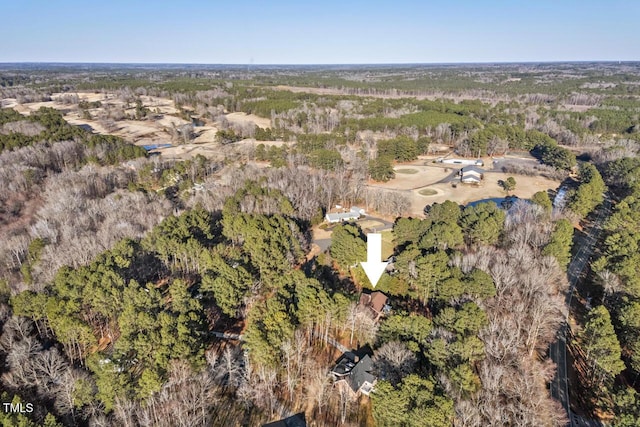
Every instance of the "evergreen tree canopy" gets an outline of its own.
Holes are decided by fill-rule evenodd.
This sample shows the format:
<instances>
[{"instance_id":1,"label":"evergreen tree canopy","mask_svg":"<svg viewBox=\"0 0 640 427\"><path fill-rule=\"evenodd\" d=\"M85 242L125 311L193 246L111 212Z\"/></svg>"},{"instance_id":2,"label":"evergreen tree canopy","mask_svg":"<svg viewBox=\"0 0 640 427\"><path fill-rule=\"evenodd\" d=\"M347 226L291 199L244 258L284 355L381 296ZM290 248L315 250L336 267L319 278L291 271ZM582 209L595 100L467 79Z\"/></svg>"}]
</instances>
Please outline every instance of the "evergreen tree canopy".
<instances>
[{"instance_id":1,"label":"evergreen tree canopy","mask_svg":"<svg viewBox=\"0 0 640 427\"><path fill-rule=\"evenodd\" d=\"M597 371L601 371L613 378L625 369L624 364L621 359L621 348L612 324L609 312L604 306L600 305L592 309L589 313L584 328L579 335L587 358L592 364Z\"/></svg>"}]
</instances>

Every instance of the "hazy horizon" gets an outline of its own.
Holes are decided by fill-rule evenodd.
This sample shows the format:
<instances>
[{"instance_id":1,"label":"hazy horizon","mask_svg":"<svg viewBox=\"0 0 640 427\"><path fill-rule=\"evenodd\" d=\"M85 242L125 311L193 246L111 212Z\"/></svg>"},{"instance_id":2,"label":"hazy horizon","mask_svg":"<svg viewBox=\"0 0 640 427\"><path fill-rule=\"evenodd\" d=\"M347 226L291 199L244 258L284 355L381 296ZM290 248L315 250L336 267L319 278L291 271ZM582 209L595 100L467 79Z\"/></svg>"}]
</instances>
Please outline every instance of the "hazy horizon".
<instances>
[{"instance_id":1,"label":"hazy horizon","mask_svg":"<svg viewBox=\"0 0 640 427\"><path fill-rule=\"evenodd\" d=\"M115 65L130 66L186 66L225 67L240 67L244 68L251 67L355 67L378 66L383 67L412 66L416 67L423 66L431 67L446 66L489 66L494 65L498 66L507 65L537 65L572 64L640 64L640 60L577 60L503 61L469 62L462 61L456 62L398 62L394 63L390 62L350 63L209 63L187 62L103 62L61 61L16 61L0 62L0 65L41 65L64 66L97 66L106 65L111 66Z\"/></svg>"},{"instance_id":2,"label":"hazy horizon","mask_svg":"<svg viewBox=\"0 0 640 427\"><path fill-rule=\"evenodd\" d=\"M640 46L634 18L640 14L640 2L586 0L557 2L546 0L528 4L506 4L500 1L474 2L470 0L421 2L413 0L401 0L393 3L356 1L342 2L331 0L321 3L301 3L288 0L266 5L256 0L248 0L218 4L197 0L179 3L162 1L151 4L137 0L90 4L75 0L53 2L27 1L4 4L0 37L8 41L0 51L0 63L94 63L264 65L413 64L587 62L640 61Z\"/></svg>"}]
</instances>

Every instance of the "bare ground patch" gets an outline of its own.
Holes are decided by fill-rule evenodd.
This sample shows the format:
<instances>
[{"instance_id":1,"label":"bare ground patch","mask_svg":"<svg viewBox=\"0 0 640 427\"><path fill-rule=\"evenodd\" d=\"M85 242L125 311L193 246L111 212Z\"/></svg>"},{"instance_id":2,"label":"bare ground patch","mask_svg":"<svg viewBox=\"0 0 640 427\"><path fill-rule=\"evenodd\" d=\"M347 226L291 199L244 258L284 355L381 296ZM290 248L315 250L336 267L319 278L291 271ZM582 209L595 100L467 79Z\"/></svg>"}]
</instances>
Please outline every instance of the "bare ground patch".
<instances>
[{"instance_id":1,"label":"bare ground patch","mask_svg":"<svg viewBox=\"0 0 640 427\"><path fill-rule=\"evenodd\" d=\"M252 123L261 128L269 128L271 125L271 120L266 118L260 117L256 115L252 114L248 114L241 112L236 112L234 113L230 113L225 116L228 121L232 123L239 124Z\"/></svg>"},{"instance_id":2,"label":"bare ground patch","mask_svg":"<svg viewBox=\"0 0 640 427\"><path fill-rule=\"evenodd\" d=\"M201 155L207 158L219 158L224 155L218 142L206 142L204 143L193 143L178 145L158 150L163 157L179 159L189 159L199 155Z\"/></svg>"}]
</instances>

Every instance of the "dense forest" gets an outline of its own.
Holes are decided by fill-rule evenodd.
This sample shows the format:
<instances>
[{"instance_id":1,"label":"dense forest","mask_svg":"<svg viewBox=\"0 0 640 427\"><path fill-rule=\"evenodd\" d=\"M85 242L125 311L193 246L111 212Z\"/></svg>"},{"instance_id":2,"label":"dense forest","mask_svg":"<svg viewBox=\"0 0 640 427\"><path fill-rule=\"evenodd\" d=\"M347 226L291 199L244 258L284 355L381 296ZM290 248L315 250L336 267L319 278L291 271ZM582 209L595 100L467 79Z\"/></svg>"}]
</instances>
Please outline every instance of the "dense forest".
<instances>
[{"instance_id":1,"label":"dense forest","mask_svg":"<svg viewBox=\"0 0 640 427\"><path fill-rule=\"evenodd\" d=\"M639 203L640 71L636 64L529 64L525 65L440 67L298 67L284 68L184 67L75 69L69 66L13 66L0 70L0 358L0 390L3 402L33 406L31 412L0 411L2 426L113 426L260 425L302 413L308 425L385 426L561 426L572 417L630 427L640 423L640 360ZM408 215L413 200L408 193L373 184L395 182L400 165L433 164L443 155L473 159L519 158L500 169L502 189L508 196L530 177L553 180L555 187L506 204L492 201L462 204L450 200L426 204L423 216ZM155 123L167 117L148 101L155 98L169 101L185 125L166 125L166 142L176 148L197 145L199 121L216 128L212 155L166 156L122 134L122 122ZM374 289L360 264L367 259L368 224L358 220L329 225L323 218L338 205L363 207L389 223L387 250L390 265ZM376 381L369 396L351 390L329 375L345 349L368 353ZM549 349L560 335L565 336L571 380L568 400L557 400L552 391L559 363ZM385 313L373 317L361 298L375 289L388 298ZM269 127L230 120L236 112L268 120ZM86 94L111 96L117 103L86 101ZM72 118L93 124L91 128L70 124Z\"/></svg>"}]
</instances>

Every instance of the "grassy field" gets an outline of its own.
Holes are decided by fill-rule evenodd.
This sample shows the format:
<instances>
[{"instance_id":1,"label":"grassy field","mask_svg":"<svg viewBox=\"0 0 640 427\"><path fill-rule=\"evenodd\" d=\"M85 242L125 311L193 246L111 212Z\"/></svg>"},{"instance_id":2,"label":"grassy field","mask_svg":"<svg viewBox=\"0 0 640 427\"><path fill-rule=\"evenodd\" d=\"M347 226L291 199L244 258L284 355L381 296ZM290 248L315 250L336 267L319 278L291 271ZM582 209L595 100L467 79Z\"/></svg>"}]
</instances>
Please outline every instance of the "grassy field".
<instances>
[{"instance_id":1,"label":"grassy field","mask_svg":"<svg viewBox=\"0 0 640 427\"><path fill-rule=\"evenodd\" d=\"M393 240L394 238L392 230L385 230L381 232L382 238L382 259L385 260L389 258L393 254L394 248Z\"/></svg>"},{"instance_id":2,"label":"grassy field","mask_svg":"<svg viewBox=\"0 0 640 427\"><path fill-rule=\"evenodd\" d=\"M419 191L419 194L423 196L430 196L438 194L437 191L429 188L426 188Z\"/></svg>"},{"instance_id":3,"label":"grassy field","mask_svg":"<svg viewBox=\"0 0 640 427\"><path fill-rule=\"evenodd\" d=\"M418 173L418 170L414 169L408 169L404 168L406 169L399 169L395 170L396 173L403 174L414 174Z\"/></svg>"}]
</instances>

